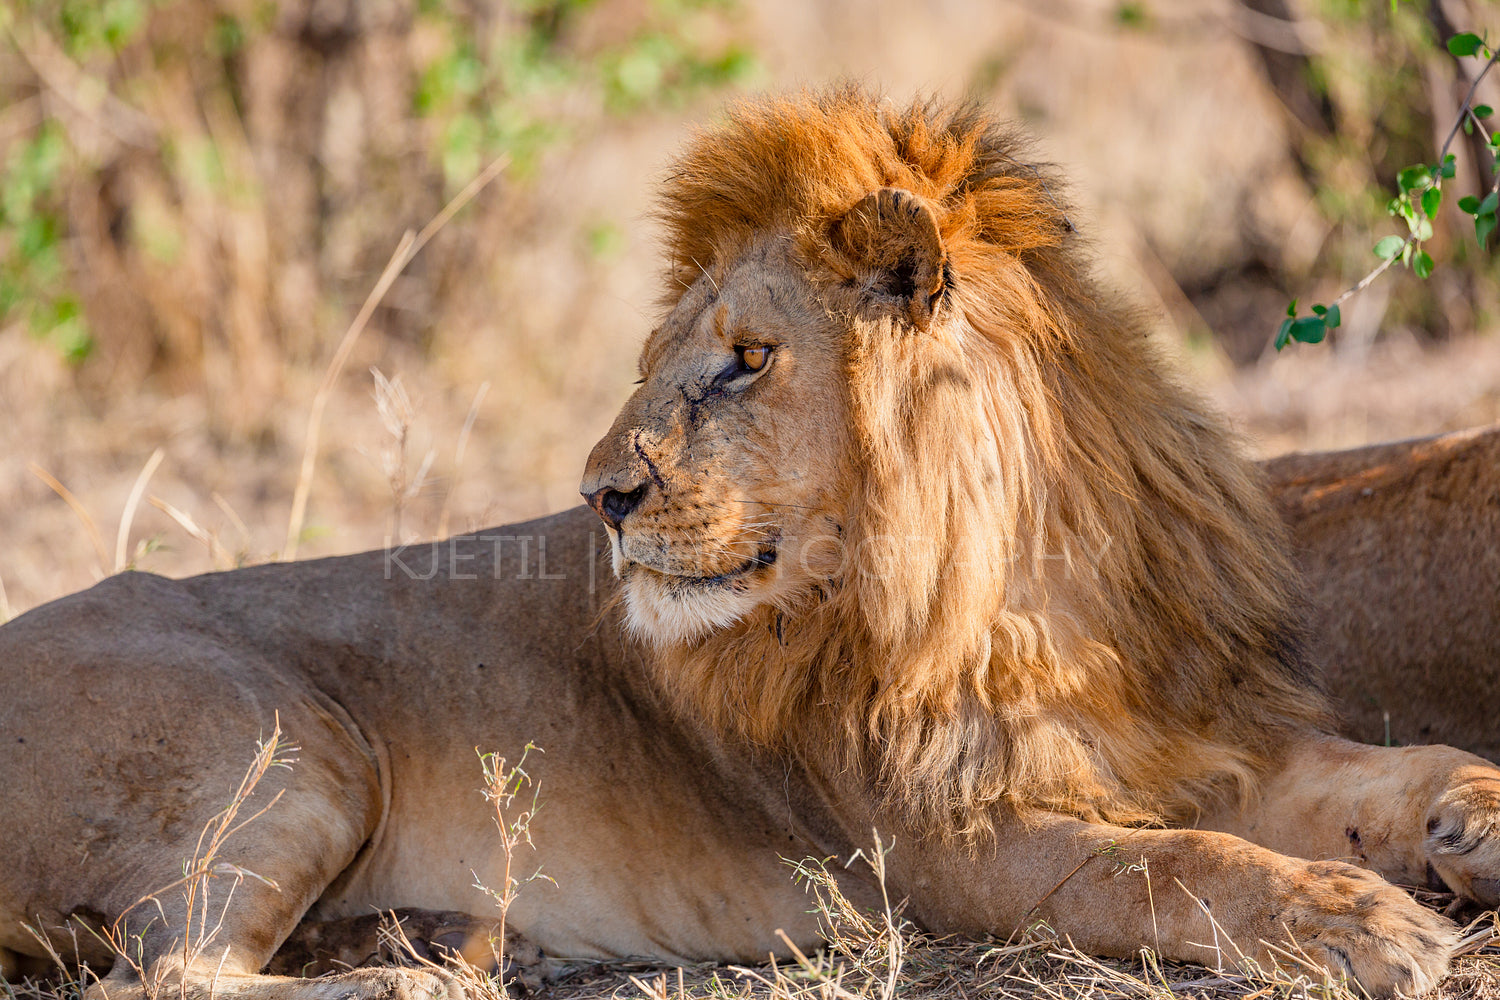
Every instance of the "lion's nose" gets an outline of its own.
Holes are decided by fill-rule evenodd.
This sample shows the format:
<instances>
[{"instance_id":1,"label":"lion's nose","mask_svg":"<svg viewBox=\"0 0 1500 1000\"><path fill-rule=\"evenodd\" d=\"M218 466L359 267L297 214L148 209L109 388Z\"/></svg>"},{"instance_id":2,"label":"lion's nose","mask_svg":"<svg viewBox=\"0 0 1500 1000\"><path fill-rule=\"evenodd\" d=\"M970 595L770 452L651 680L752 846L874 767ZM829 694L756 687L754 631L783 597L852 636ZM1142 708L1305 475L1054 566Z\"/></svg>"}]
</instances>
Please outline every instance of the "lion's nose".
<instances>
[{"instance_id":1,"label":"lion's nose","mask_svg":"<svg viewBox=\"0 0 1500 1000\"><path fill-rule=\"evenodd\" d=\"M585 500L604 522L615 530L619 530L624 519L639 506L647 491L647 484L643 484L626 493L609 486L584 495Z\"/></svg>"}]
</instances>

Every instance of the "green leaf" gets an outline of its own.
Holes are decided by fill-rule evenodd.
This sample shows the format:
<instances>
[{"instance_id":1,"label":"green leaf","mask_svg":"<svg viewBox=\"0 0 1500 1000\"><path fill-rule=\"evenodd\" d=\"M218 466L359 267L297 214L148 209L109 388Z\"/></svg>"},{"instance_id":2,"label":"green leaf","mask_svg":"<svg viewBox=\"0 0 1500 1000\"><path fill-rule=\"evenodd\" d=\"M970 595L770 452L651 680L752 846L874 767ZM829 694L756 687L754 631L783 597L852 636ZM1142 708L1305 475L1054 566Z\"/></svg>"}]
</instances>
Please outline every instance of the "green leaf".
<instances>
[{"instance_id":1,"label":"green leaf","mask_svg":"<svg viewBox=\"0 0 1500 1000\"><path fill-rule=\"evenodd\" d=\"M1493 114L1493 108L1485 104L1479 104L1472 107L1471 111L1475 117L1482 118L1486 118Z\"/></svg>"},{"instance_id":2,"label":"green leaf","mask_svg":"<svg viewBox=\"0 0 1500 1000\"><path fill-rule=\"evenodd\" d=\"M1487 245L1487 238L1496 226L1496 217L1494 213L1481 213L1476 217L1475 222L1476 240L1482 248Z\"/></svg>"},{"instance_id":3,"label":"green leaf","mask_svg":"<svg viewBox=\"0 0 1500 1000\"><path fill-rule=\"evenodd\" d=\"M1405 242L1401 237L1392 235L1383 238L1376 243L1373 249L1375 254L1382 259L1390 260L1400 253Z\"/></svg>"},{"instance_id":4,"label":"green leaf","mask_svg":"<svg viewBox=\"0 0 1500 1000\"><path fill-rule=\"evenodd\" d=\"M121 48L136 36L144 22L146 12L139 0L105 0L102 6L102 24L105 38L109 45L117 50Z\"/></svg>"},{"instance_id":5,"label":"green leaf","mask_svg":"<svg viewBox=\"0 0 1500 1000\"><path fill-rule=\"evenodd\" d=\"M1431 183L1431 177L1429 169L1426 165L1418 164L1402 169L1398 174L1397 180L1398 186L1403 193L1407 193L1424 188Z\"/></svg>"},{"instance_id":6,"label":"green leaf","mask_svg":"<svg viewBox=\"0 0 1500 1000\"><path fill-rule=\"evenodd\" d=\"M1417 242L1425 241L1431 238L1433 234L1433 226L1430 218L1422 218L1413 225L1412 231Z\"/></svg>"},{"instance_id":7,"label":"green leaf","mask_svg":"<svg viewBox=\"0 0 1500 1000\"><path fill-rule=\"evenodd\" d=\"M1313 306L1313 315L1322 320L1324 325L1333 331L1340 323L1340 315L1338 315L1338 306Z\"/></svg>"},{"instance_id":8,"label":"green leaf","mask_svg":"<svg viewBox=\"0 0 1500 1000\"><path fill-rule=\"evenodd\" d=\"M1308 316L1292 321L1289 332L1290 338L1302 343L1314 344L1322 342L1326 335L1327 329L1325 321L1322 317L1314 316Z\"/></svg>"},{"instance_id":9,"label":"green leaf","mask_svg":"<svg viewBox=\"0 0 1500 1000\"><path fill-rule=\"evenodd\" d=\"M1294 298L1290 302L1285 313L1288 317L1295 318L1297 314L1298 303L1298 299Z\"/></svg>"},{"instance_id":10,"label":"green leaf","mask_svg":"<svg viewBox=\"0 0 1500 1000\"><path fill-rule=\"evenodd\" d=\"M1435 217L1442 203L1442 192L1440 188L1433 187L1424 192L1421 197L1421 204L1423 211L1430 219Z\"/></svg>"},{"instance_id":11,"label":"green leaf","mask_svg":"<svg viewBox=\"0 0 1500 1000\"><path fill-rule=\"evenodd\" d=\"M1459 210L1467 214L1474 215L1478 214L1480 202L1478 198L1472 195L1468 195L1461 198L1458 203Z\"/></svg>"},{"instance_id":12,"label":"green leaf","mask_svg":"<svg viewBox=\"0 0 1500 1000\"><path fill-rule=\"evenodd\" d=\"M1144 27L1149 21L1149 12L1144 4L1137 2L1122 2L1116 7L1114 16L1117 23L1128 28L1137 28Z\"/></svg>"},{"instance_id":13,"label":"green leaf","mask_svg":"<svg viewBox=\"0 0 1500 1000\"><path fill-rule=\"evenodd\" d=\"M1500 192L1492 191L1479 203L1478 214L1494 214L1500 206Z\"/></svg>"},{"instance_id":14,"label":"green leaf","mask_svg":"<svg viewBox=\"0 0 1500 1000\"><path fill-rule=\"evenodd\" d=\"M1274 344L1277 351L1281 350L1286 346L1289 341L1290 330L1293 322L1293 319L1284 319L1280 325L1274 340Z\"/></svg>"},{"instance_id":15,"label":"green leaf","mask_svg":"<svg viewBox=\"0 0 1500 1000\"><path fill-rule=\"evenodd\" d=\"M1418 277L1424 280L1430 276L1433 270L1434 264L1433 258L1426 251L1420 251L1416 255L1413 261L1413 268Z\"/></svg>"},{"instance_id":16,"label":"green leaf","mask_svg":"<svg viewBox=\"0 0 1500 1000\"><path fill-rule=\"evenodd\" d=\"M1456 158L1454 154L1446 154L1440 167L1439 172L1442 178L1449 179L1455 177L1456 167Z\"/></svg>"},{"instance_id":17,"label":"green leaf","mask_svg":"<svg viewBox=\"0 0 1500 1000\"><path fill-rule=\"evenodd\" d=\"M1470 32L1466 32L1455 35L1447 40L1448 52L1457 57L1473 56L1481 47L1483 43L1478 35Z\"/></svg>"}]
</instances>

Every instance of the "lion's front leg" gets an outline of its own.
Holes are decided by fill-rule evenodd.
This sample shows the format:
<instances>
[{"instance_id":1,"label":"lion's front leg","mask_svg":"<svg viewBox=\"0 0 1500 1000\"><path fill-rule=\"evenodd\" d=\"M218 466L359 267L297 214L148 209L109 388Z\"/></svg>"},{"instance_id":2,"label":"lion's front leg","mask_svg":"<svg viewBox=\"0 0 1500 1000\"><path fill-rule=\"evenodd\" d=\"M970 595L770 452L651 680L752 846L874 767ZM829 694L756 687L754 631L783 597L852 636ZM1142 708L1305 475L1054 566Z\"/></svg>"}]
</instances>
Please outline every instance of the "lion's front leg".
<instances>
[{"instance_id":1,"label":"lion's front leg","mask_svg":"<svg viewBox=\"0 0 1500 1000\"><path fill-rule=\"evenodd\" d=\"M1125 829L1048 814L1007 823L990 846L975 852L910 841L892 851L887 864L911 898L915 917L932 930L1007 935L1040 919L1085 951L1128 957L1147 947L1166 957L1228 968L1281 966L1316 975L1352 976L1372 996L1415 995L1433 986L1445 974L1456 938L1456 926L1369 871L1337 861L1308 861L1276 853L1227 834L1192 830Z\"/></svg>"},{"instance_id":2,"label":"lion's front leg","mask_svg":"<svg viewBox=\"0 0 1500 1000\"><path fill-rule=\"evenodd\" d=\"M1452 891L1487 906L1500 905L1500 768L1471 754L1444 746L1374 747L1316 734L1292 746L1251 804L1206 817L1202 827L1230 832L1277 851L1311 859L1342 858L1374 870L1393 882L1412 886L1445 884Z\"/></svg>"}]
</instances>

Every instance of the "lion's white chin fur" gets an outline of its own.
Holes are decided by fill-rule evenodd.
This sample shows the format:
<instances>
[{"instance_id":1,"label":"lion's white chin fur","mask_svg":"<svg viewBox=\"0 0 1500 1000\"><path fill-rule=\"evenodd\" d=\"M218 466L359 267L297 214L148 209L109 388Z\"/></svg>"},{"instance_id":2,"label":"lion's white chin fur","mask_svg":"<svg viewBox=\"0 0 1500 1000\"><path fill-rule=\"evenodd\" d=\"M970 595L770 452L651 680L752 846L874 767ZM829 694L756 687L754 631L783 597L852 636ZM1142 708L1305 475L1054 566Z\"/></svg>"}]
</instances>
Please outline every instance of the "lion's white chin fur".
<instances>
[{"instance_id":1,"label":"lion's white chin fur","mask_svg":"<svg viewBox=\"0 0 1500 1000\"><path fill-rule=\"evenodd\" d=\"M636 640L658 646L692 643L737 622L762 603L762 599L750 591L721 586L697 587L675 584L648 570L638 569L624 579L625 624Z\"/></svg>"}]
</instances>

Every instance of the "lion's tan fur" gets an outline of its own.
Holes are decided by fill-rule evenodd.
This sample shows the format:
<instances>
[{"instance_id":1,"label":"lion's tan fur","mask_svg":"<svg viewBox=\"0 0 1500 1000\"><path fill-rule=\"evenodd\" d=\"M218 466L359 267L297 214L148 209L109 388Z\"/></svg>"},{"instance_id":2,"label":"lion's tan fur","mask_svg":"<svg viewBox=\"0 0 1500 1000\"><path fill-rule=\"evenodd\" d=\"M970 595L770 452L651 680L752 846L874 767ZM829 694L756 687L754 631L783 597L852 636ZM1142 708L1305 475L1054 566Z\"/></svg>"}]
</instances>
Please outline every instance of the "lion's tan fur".
<instances>
[{"instance_id":1,"label":"lion's tan fur","mask_svg":"<svg viewBox=\"0 0 1500 1000\"><path fill-rule=\"evenodd\" d=\"M1296 587L1263 486L1219 421L1170 378L1133 316L1091 282L1053 184L1019 159L1017 142L975 106L880 105L854 87L737 107L698 137L668 176L663 214L669 228L669 282L723 268L765 234L787 233L813 282L830 287L858 273L828 240L829 227L874 188L904 187L936 206L950 271L946 322L926 336L854 316L828 336L844 340L859 457L842 522L860 562L796 608L763 608L735 627L665 652L660 668L672 688L718 725L767 743L828 746L821 726L836 725L843 735L832 744L873 770L890 795L959 827L984 826L985 807L1002 799L1111 819L1183 818L1217 792L1246 792L1284 727L1322 720L1324 708L1303 670L1290 603Z\"/></svg>"},{"instance_id":2,"label":"lion's tan fur","mask_svg":"<svg viewBox=\"0 0 1500 1000\"><path fill-rule=\"evenodd\" d=\"M1500 620L1500 426L1366 447L1346 452L1282 456L1264 464L1275 503L1291 530L1297 562L1307 580L1311 614L1309 647L1340 712L1345 734L1361 741L1402 745L1442 742L1500 760Z\"/></svg>"}]
</instances>

